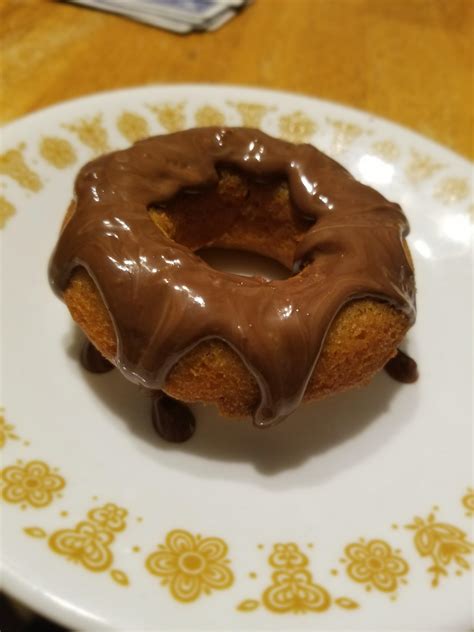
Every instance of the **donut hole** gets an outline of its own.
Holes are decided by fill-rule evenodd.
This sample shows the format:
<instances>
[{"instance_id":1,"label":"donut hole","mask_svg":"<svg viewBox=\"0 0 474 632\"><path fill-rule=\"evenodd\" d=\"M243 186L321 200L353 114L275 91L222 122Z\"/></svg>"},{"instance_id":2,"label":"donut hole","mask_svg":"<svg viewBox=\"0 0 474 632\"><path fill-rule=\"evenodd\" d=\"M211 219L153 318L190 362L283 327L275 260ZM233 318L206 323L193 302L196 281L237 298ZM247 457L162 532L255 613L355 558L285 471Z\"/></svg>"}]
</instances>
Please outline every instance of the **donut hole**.
<instances>
[{"instance_id":1,"label":"donut hole","mask_svg":"<svg viewBox=\"0 0 474 632\"><path fill-rule=\"evenodd\" d=\"M292 273L297 244L313 223L301 217L292 204L286 180L280 177L255 179L234 170L223 168L218 171L217 183L198 190L183 190L168 202L150 206L149 213L152 220L168 237L198 253L204 249L217 248L257 254L269 258L283 266L287 272L282 277L282 270L275 270L276 278L288 278ZM242 263L244 256L240 255Z\"/></svg>"},{"instance_id":2,"label":"donut hole","mask_svg":"<svg viewBox=\"0 0 474 632\"><path fill-rule=\"evenodd\" d=\"M284 280L288 278L292 275L291 271L274 259L258 254L251 252L233 249L207 247L196 251L196 254L214 269L244 276L255 276L271 280Z\"/></svg>"}]
</instances>

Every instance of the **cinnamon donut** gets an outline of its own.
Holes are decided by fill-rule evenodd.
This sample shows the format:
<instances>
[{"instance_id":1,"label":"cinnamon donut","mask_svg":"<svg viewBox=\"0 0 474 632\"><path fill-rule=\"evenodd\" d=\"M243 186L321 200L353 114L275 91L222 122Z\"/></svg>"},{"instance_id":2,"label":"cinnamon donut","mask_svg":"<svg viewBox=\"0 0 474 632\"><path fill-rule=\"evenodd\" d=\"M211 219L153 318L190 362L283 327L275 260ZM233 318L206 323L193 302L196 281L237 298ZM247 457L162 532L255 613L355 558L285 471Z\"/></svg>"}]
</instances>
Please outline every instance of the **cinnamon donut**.
<instances>
[{"instance_id":1,"label":"cinnamon donut","mask_svg":"<svg viewBox=\"0 0 474 632\"><path fill-rule=\"evenodd\" d=\"M83 166L76 180L75 193L50 264L50 280L55 292L63 298L74 319L103 356L112 362L127 378L150 389L160 389L180 401L214 403L225 416L253 416L256 425L267 426L291 413L302 400L311 401L366 383L396 354L397 347L415 318L415 282L411 257L405 239L409 223L399 206L353 178L345 168L309 144L294 145L254 129L210 127L148 138L125 150L107 154ZM234 248L266 255L288 268L289 278L277 281L226 273L210 268L195 252L204 247Z\"/></svg>"}]
</instances>

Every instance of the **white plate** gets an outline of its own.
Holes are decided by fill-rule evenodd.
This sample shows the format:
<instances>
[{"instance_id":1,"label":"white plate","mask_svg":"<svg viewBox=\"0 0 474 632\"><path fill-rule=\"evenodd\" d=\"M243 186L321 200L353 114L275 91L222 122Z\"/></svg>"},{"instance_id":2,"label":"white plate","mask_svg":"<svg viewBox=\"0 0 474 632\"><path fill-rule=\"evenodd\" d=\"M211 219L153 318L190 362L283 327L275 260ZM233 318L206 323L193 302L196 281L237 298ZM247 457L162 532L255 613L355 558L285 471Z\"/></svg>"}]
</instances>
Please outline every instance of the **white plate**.
<instances>
[{"instance_id":1,"label":"white plate","mask_svg":"<svg viewBox=\"0 0 474 632\"><path fill-rule=\"evenodd\" d=\"M3 397L1 494L3 578L6 591L48 616L79 629L196 629L206 630L319 629L469 629L471 613L471 565L474 500L471 478L471 269L470 260L471 166L461 157L407 130L364 113L311 98L255 89L188 85L139 88L101 94L52 107L8 125L2 132L0 207L3 255L2 320ZM167 445L154 434L149 421L149 400L116 372L101 376L85 374L77 361L78 339L66 309L51 293L45 271L79 166L103 150L125 146L138 136L209 123L258 126L272 134L313 143L342 162L356 176L403 206L411 223L410 243L416 264L419 314L406 346L419 363L421 377L417 384L403 387L381 373L368 388L301 409L283 425L265 432L246 424L220 422L212 410L197 407L198 432L186 445Z\"/></svg>"}]
</instances>

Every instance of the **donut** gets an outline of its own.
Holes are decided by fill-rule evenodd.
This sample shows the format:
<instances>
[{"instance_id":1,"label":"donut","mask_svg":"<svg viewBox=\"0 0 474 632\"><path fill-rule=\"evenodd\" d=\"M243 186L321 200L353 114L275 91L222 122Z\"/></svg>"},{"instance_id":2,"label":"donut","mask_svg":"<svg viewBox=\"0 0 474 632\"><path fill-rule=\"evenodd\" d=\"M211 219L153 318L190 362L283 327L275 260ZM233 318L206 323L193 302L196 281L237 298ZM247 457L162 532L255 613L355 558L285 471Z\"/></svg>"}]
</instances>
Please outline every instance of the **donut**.
<instances>
[{"instance_id":1,"label":"donut","mask_svg":"<svg viewBox=\"0 0 474 632\"><path fill-rule=\"evenodd\" d=\"M206 127L147 138L126 149L104 155L85 165L76 178L74 198L68 210L49 267L50 284L67 306L73 318L100 353L133 382L185 402L215 404L224 417L253 417L256 426L267 427L292 413L302 401L313 401L367 383L397 352L397 348L415 319L415 280L412 259L405 239L410 226L401 208L370 187L358 182L345 168L310 144L293 144L250 128ZM212 269L199 255L200 249L214 247L259 253L280 262L288 271L288 279L278 280L242 276Z\"/></svg>"}]
</instances>

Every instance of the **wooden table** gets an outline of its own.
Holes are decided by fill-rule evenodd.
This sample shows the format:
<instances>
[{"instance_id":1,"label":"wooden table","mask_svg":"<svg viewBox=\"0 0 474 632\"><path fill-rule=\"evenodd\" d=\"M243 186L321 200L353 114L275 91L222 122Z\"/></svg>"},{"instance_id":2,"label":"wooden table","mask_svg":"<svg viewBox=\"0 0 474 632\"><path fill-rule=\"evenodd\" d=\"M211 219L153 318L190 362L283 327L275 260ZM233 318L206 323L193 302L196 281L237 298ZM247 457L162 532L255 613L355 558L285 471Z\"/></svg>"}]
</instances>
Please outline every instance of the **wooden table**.
<instances>
[{"instance_id":1,"label":"wooden table","mask_svg":"<svg viewBox=\"0 0 474 632\"><path fill-rule=\"evenodd\" d=\"M473 120L474 0L257 0L237 17L217 32L179 36L116 16L72 5L38 0L0 0L0 38L1 71L0 123L62 100L112 88L159 82L207 82L243 84L287 89L348 104L394 120L436 140L473 159Z\"/></svg>"}]
</instances>

